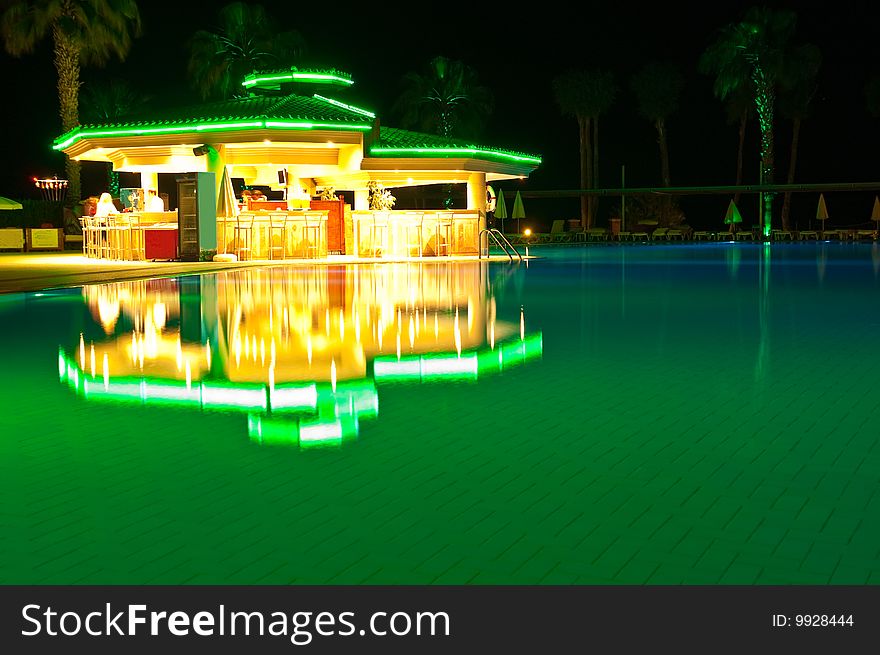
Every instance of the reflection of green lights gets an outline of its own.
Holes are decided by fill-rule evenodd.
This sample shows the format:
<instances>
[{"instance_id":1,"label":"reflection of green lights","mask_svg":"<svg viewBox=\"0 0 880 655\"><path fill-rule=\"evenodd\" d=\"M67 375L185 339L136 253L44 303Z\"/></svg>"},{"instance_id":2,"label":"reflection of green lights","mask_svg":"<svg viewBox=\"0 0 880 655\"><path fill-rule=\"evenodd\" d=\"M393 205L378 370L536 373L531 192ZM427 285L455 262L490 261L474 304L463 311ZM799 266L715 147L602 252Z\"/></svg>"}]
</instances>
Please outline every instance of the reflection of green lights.
<instances>
[{"instance_id":1,"label":"reflection of green lights","mask_svg":"<svg viewBox=\"0 0 880 655\"><path fill-rule=\"evenodd\" d=\"M347 441L357 438L359 425L357 416L331 417L327 419L303 419L287 417L270 417L258 415L248 415L248 432L250 439L264 445L298 445L302 448L315 448L333 446L338 446Z\"/></svg>"},{"instance_id":2,"label":"reflection of green lights","mask_svg":"<svg viewBox=\"0 0 880 655\"><path fill-rule=\"evenodd\" d=\"M460 356L455 353L449 353L401 357L379 357L373 361L373 374L376 381L465 379L476 380L481 376L496 373L536 358L540 358L542 354L542 333L538 332L524 338L496 344L494 349L462 352Z\"/></svg>"},{"instance_id":3,"label":"reflection of green lights","mask_svg":"<svg viewBox=\"0 0 880 655\"><path fill-rule=\"evenodd\" d=\"M92 377L80 372L75 361L59 351L59 378L90 400L104 400L126 403L175 405L207 409L277 411L333 412L340 415L350 411L360 416L376 416L378 412L378 398L374 385L368 381L341 382L334 391L329 384L280 384L272 388L260 383L233 383L214 380L188 384L183 381L157 378L123 377L111 378L105 383L101 375Z\"/></svg>"},{"instance_id":4,"label":"reflection of green lights","mask_svg":"<svg viewBox=\"0 0 880 655\"><path fill-rule=\"evenodd\" d=\"M171 406L248 412L248 437L261 444L289 444L305 449L340 445L359 436L359 420L378 417L378 394L373 380L344 381L332 386L328 383L283 384L271 386L259 383L233 383L226 381L212 380L190 383L173 379L127 376L112 378L81 372L75 360L59 349L58 368L60 380L88 400L125 404ZM373 363L373 375L376 380L472 380L525 363L542 355L542 334L536 333L525 338L496 343L495 347L460 353L440 353L400 358L388 357L376 358Z\"/></svg>"}]
</instances>

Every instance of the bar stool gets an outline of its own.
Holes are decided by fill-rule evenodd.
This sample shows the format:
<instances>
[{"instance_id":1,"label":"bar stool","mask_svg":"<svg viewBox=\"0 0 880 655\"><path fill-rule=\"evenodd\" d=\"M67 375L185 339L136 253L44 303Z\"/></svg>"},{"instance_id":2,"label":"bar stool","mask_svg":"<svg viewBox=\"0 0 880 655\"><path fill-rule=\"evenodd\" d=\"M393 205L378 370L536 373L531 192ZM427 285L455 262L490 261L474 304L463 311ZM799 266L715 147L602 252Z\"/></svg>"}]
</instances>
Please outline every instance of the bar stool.
<instances>
[{"instance_id":1,"label":"bar stool","mask_svg":"<svg viewBox=\"0 0 880 655\"><path fill-rule=\"evenodd\" d=\"M372 215L372 221L367 223L367 231L369 238L371 256L376 257L387 255L388 249L388 212L374 211Z\"/></svg>"},{"instance_id":2,"label":"bar stool","mask_svg":"<svg viewBox=\"0 0 880 655\"><path fill-rule=\"evenodd\" d=\"M111 249L109 241L109 224L111 220L110 215L103 217L96 217L94 220L94 228L96 243L95 247L96 253L96 257L100 259L111 259Z\"/></svg>"},{"instance_id":3,"label":"bar stool","mask_svg":"<svg viewBox=\"0 0 880 655\"><path fill-rule=\"evenodd\" d=\"M286 256L287 213L270 213L269 217L268 236L268 249L269 259L276 259L275 255L276 251L280 253L280 258L284 259ZM275 244L275 237L278 236L278 245Z\"/></svg>"},{"instance_id":4,"label":"bar stool","mask_svg":"<svg viewBox=\"0 0 880 655\"><path fill-rule=\"evenodd\" d=\"M423 240L424 212L406 212L403 216L406 248L406 256L411 256L414 248L417 252L420 258L423 254Z\"/></svg>"},{"instance_id":5,"label":"bar stool","mask_svg":"<svg viewBox=\"0 0 880 655\"><path fill-rule=\"evenodd\" d=\"M434 227L434 236L433 238L434 244L431 249L434 256L450 255L450 244L453 221L451 213L445 212L438 212L435 214Z\"/></svg>"},{"instance_id":6,"label":"bar stool","mask_svg":"<svg viewBox=\"0 0 880 655\"><path fill-rule=\"evenodd\" d=\"M252 250L253 244L253 232L255 215L251 213L240 213L234 226L233 248L235 253L239 260L251 259L253 254Z\"/></svg>"},{"instance_id":7,"label":"bar stool","mask_svg":"<svg viewBox=\"0 0 880 655\"><path fill-rule=\"evenodd\" d=\"M110 244L111 252L111 258L118 260L128 260L132 259L131 248L131 222L134 215L131 214L108 216L108 240Z\"/></svg>"},{"instance_id":8,"label":"bar stool","mask_svg":"<svg viewBox=\"0 0 880 655\"><path fill-rule=\"evenodd\" d=\"M302 214L304 214L304 221L302 243L304 243L305 256L308 258L319 258L322 248L321 221L321 214L307 211Z\"/></svg>"},{"instance_id":9,"label":"bar stool","mask_svg":"<svg viewBox=\"0 0 880 655\"><path fill-rule=\"evenodd\" d=\"M145 238L144 227L141 223L139 214L131 214L129 218L128 228L129 236L129 249L131 259L141 261L146 260L145 251Z\"/></svg>"},{"instance_id":10,"label":"bar stool","mask_svg":"<svg viewBox=\"0 0 880 655\"><path fill-rule=\"evenodd\" d=\"M87 252L87 248L88 240L87 242L88 226L88 218L84 216L78 218L80 224L83 238L82 241L83 256L88 256Z\"/></svg>"}]
</instances>

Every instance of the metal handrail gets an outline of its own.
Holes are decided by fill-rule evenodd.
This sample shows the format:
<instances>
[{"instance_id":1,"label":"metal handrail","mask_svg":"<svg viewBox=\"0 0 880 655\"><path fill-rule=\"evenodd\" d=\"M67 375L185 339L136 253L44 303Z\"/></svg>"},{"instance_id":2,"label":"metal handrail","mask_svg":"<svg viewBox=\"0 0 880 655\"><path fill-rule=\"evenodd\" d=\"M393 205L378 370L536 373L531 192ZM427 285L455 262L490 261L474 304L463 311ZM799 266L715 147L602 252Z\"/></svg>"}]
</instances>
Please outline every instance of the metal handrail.
<instances>
[{"instance_id":1,"label":"metal handrail","mask_svg":"<svg viewBox=\"0 0 880 655\"><path fill-rule=\"evenodd\" d=\"M478 256L482 259L482 239L484 232L487 236L487 256L488 258L489 244L488 238L490 235L497 245L501 248L512 262L514 253L520 261L523 261L523 257L519 252L499 230L493 228L481 230L478 236L479 240L479 249Z\"/></svg>"}]
</instances>

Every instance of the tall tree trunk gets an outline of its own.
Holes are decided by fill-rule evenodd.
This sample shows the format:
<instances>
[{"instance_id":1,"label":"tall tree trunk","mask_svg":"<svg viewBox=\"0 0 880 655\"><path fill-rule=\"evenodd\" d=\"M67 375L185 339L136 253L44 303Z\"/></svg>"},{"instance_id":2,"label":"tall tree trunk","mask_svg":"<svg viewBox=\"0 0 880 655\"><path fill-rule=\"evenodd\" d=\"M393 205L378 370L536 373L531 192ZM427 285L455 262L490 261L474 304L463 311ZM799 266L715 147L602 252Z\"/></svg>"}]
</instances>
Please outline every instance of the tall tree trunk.
<instances>
[{"instance_id":1,"label":"tall tree trunk","mask_svg":"<svg viewBox=\"0 0 880 655\"><path fill-rule=\"evenodd\" d=\"M599 121L599 115L592 118L593 137L592 144L593 165L592 178L592 188L596 189L600 188L599 179L599 133L598 129ZM590 197L592 201L591 208L591 226L595 225L597 221L598 207L599 197L594 195Z\"/></svg>"},{"instance_id":2,"label":"tall tree trunk","mask_svg":"<svg viewBox=\"0 0 880 655\"><path fill-rule=\"evenodd\" d=\"M584 131L586 147L586 182L584 188L593 188L593 155L592 132L592 118L585 117ZM592 228L593 224L593 196L587 196L587 212L586 229Z\"/></svg>"},{"instance_id":3,"label":"tall tree trunk","mask_svg":"<svg viewBox=\"0 0 880 655\"><path fill-rule=\"evenodd\" d=\"M787 184L793 184L794 182L796 165L798 153L799 138L799 134L801 123L801 118L795 117L792 124L792 138L789 167L787 179ZM791 191L785 191L784 200L781 213L782 229L787 231L790 230L790 211Z\"/></svg>"},{"instance_id":4,"label":"tall tree trunk","mask_svg":"<svg viewBox=\"0 0 880 655\"><path fill-rule=\"evenodd\" d=\"M655 121L655 126L658 133L658 141L661 163L661 179L663 187L671 187L671 182L667 138L665 127L665 122L662 118Z\"/></svg>"},{"instance_id":5,"label":"tall tree trunk","mask_svg":"<svg viewBox=\"0 0 880 655\"><path fill-rule=\"evenodd\" d=\"M670 187L671 183L669 166L668 149L664 118L660 118L655 121L655 125L658 135L658 143L660 152L661 168L661 184L665 187ZM661 224L668 225L672 222L670 220L673 204L673 200L671 196L667 196L662 203L663 216Z\"/></svg>"},{"instance_id":6,"label":"tall tree trunk","mask_svg":"<svg viewBox=\"0 0 880 655\"><path fill-rule=\"evenodd\" d=\"M80 71L79 52L76 44L68 40L57 25L53 28L54 62L57 73L57 86L59 101L59 112L64 134L79 125L78 106L78 96L80 84ZM80 163L67 157L65 169L68 180L67 203L72 204L79 202L81 194L80 179Z\"/></svg>"},{"instance_id":7,"label":"tall tree trunk","mask_svg":"<svg viewBox=\"0 0 880 655\"><path fill-rule=\"evenodd\" d=\"M756 63L753 72L756 88L755 99L761 133L761 184L772 184L774 179L774 137L773 132L775 93L772 87L767 80L760 65ZM763 201L762 233L765 238L769 237L772 225L772 210L773 192L763 192Z\"/></svg>"},{"instance_id":8,"label":"tall tree trunk","mask_svg":"<svg viewBox=\"0 0 880 655\"><path fill-rule=\"evenodd\" d=\"M736 186L741 186L743 179L743 161L744 143L748 114L748 110L746 107L741 114L739 124L739 134L737 158L736 177ZM740 191L736 191L733 199L735 204L739 204L741 193Z\"/></svg>"},{"instance_id":9,"label":"tall tree trunk","mask_svg":"<svg viewBox=\"0 0 880 655\"><path fill-rule=\"evenodd\" d=\"M586 118L582 116L578 116L579 143L580 165L580 188L584 189L588 188L588 140L586 132ZM589 196L581 195L580 200L581 221L582 229L587 229L589 217Z\"/></svg>"}]
</instances>

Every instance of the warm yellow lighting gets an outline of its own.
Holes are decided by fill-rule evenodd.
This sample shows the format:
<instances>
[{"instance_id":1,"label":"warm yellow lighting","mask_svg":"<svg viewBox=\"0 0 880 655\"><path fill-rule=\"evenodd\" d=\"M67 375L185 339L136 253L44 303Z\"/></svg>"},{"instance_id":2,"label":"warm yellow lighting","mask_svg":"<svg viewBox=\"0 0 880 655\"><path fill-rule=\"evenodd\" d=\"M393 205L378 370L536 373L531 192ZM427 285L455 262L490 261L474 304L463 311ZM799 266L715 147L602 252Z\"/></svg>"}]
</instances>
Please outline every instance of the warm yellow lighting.
<instances>
[{"instance_id":1,"label":"warm yellow lighting","mask_svg":"<svg viewBox=\"0 0 880 655\"><path fill-rule=\"evenodd\" d=\"M530 228L526 228L524 231L524 236L528 237L531 236L532 232Z\"/></svg>"},{"instance_id":2,"label":"warm yellow lighting","mask_svg":"<svg viewBox=\"0 0 880 655\"><path fill-rule=\"evenodd\" d=\"M270 139L264 139L263 142L264 145L271 145L271 143L272 143Z\"/></svg>"},{"instance_id":3,"label":"warm yellow lighting","mask_svg":"<svg viewBox=\"0 0 880 655\"><path fill-rule=\"evenodd\" d=\"M409 184L413 184L414 180L412 177L408 177L407 179L407 183Z\"/></svg>"}]
</instances>

